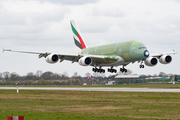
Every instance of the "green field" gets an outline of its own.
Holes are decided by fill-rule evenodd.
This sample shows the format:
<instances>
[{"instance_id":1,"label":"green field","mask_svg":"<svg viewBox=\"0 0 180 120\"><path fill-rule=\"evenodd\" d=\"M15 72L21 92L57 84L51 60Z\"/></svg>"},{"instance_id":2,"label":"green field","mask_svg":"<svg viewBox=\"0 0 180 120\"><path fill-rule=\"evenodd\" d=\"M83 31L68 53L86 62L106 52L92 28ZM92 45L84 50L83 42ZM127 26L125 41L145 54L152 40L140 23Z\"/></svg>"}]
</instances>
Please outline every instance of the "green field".
<instances>
[{"instance_id":1,"label":"green field","mask_svg":"<svg viewBox=\"0 0 180 120\"><path fill-rule=\"evenodd\" d=\"M103 119L107 120L118 119L180 119L180 93L167 93L133 92L102 92L72 91L56 91L24 90L20 90L20 94L16 94L16 90L0 90L0 120L6 120L8 116L24 116L26 120L55 120L64 119L62 120L71 119L89 119L87 120L96 119Z\"/></svg>"}]
</instances>

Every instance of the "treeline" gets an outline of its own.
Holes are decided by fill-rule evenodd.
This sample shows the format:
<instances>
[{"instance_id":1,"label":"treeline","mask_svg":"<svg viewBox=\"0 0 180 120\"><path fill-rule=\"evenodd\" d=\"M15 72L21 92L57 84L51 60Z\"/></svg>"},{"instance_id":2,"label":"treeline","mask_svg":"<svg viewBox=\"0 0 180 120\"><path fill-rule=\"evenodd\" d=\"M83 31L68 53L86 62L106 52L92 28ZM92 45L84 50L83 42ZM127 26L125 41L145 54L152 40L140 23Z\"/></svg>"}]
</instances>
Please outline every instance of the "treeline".
<instances>
[{"instance_id":1,"label":"treeline","mask_svg":"<svg viewBox=\"0 0 180 120\"><path fill-rule=\"evenodd\" d=\"M62 73L54 73L50 71L44 72L43 72L39 70L38 71L34 73L32 72L27 73L27 74L22 76L16 73L17 72L12 72L12 73L5 71L7 72L0 73L0 84L17 84L15 83L24 84L33 84L42 85L40 84L47 85L80 85L84 82L91 84L92 84L92 79L87 80L87 77L91 75L90 73L86 73L85 76L86 77L82 77L76 72L70 77L69 77L67 72ZM112 78L112 76L108 77L105 77L105 74L102 74L100 75L94 72L93 77L94 75L93 80L97 82L101 82L110 78Z\"/></svg>"},{"instance_id":2,"label":"treeline","mask_svg":"<svg viewBox=\"0 0 180 120\"><path fill-rule=\"evenodd\" d=\"M37 73L30 72L23 76L20 75L14 72L12 73L5 71L7 72L0 73L0 83L3 84L17 84L15 83L24 84L62 84L66 85L71 84L81 84L81 80L82 78L76 74L75 75L77 76L71 76L73 77L73 80L71 80L72 78L68 77L67 71L62 74L54 73L49 71L45 72L43 72L39 70L39 71L35 72Z\"/></svg>"},{"instance_id":3,"label":"treeline","mask_svg":"<svg viewBox=\"0 0 180 120\"><path fill-rule=\"evenodd\" d=\"M20 75L14 72L12 73L5 71L7 72L0 73L0 79L2 80L9 81L7 80L15 81L20 80L18 81L29 80L42 80L40 79L47 80L58 80L56 79L60 80L62 79L64 80L69 79L67 72L65 72L62 74L55 73L48 71L43 73L42 71L37 71L36 73L30 72L23 76Z\"/></svg>"}]
</instances>

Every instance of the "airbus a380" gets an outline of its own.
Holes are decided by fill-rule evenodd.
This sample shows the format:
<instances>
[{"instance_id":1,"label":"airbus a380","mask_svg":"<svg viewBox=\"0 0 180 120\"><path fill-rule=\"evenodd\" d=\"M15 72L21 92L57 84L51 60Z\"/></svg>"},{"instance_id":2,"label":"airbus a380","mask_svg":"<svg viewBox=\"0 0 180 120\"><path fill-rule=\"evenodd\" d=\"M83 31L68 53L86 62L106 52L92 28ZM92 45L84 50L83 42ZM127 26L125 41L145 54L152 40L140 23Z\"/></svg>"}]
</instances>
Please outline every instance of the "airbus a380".
<instances>
[{"instance_id":1,"label":"airbus a380","mask_svg":"<svg viewBox=\"0 0 180 120\"><path fill-rule=\"evenodd\" d=\"M92 71L97 72L103 73L106 71L101 67L109 67L107 72L115 73L118 71L112 67L123 66L120 69L121 72L127 72L127 69L125 69L125 66L129 64L129 63L140 62L140 68L144 68L143 62L148 66L155 66L158 62L158 58L160 63L165 64L169 64L172 60L171 54L176 54L177 52L176 51L164 53L154 54L150 54L146 47L143 43L136 41L131 41L121 42L110 44L92 47L87 47L78 27L73 19L70 22L73 33L73 37L75 45L81 49L77 54L69 55L71 54L64 54L44 53L33 52L21 51L16 51L8 49L3 49L3 51L7 51L23 53L38 54L40 58L44 57L48 63L56 63L59 61L61 62L65 60L72 61L72 63L77 62L81 65L84 66L93 66Z\"/></svg>"}]
</instances>

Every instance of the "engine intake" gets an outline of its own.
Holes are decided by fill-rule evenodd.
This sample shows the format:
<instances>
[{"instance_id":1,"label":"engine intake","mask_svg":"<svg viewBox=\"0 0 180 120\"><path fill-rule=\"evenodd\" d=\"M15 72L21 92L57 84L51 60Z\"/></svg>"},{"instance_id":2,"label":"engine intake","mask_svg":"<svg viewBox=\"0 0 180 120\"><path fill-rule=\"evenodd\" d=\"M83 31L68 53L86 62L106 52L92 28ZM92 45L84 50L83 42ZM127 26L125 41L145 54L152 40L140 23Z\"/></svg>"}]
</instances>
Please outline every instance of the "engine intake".
<instances>
[{"instance_id":1,"label":"engine intake","mask_svg":"<svg viewBox=\"0 0 180 120\"><path fill-rule=\"evenodd\" d=\"M46 62L51 63L56 63L59 59L58 55L55 54L51 54L46 57Z\"/></svg>"},{"instance_id":2,"label":"engine intake","mask_svg":"<svg viewBox=\"0 0 180 120\"><path fill-rule=\"evenodd\" d=\"M160 57L159 62L163 64L168 64L172 61L172 57L169 55L164 55Z\"/></svg>"},{"instance_id":3,"label":"engine intake","mask_svg":"<svg viewBox=\"0 0 180 120\"><path fill-rule=\"evenodd\" d=\"M83 66L87 66L92 64L92 59L89 57L83 57L79 59L78 62L79 64Z\"/></svg>"},{"instance_id":4,"label":"engine intake","mask_svg":"<svg viewBox=\"0 0 180 120\"><path fill-rule=\"evenodd\" d=\"M157 58L150 57L145 60L145 65L150 66L155 66L158 62Z\"/></svg>"}]
</instances>

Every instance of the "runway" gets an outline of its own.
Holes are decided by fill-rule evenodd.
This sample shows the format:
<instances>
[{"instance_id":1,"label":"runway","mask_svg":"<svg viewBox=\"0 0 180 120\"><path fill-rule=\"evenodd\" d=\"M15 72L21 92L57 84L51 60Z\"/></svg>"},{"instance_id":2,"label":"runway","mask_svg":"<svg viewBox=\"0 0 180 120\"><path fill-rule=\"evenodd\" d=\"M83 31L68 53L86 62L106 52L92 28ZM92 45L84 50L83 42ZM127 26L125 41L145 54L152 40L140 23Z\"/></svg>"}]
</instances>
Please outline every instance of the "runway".
<instances>
[{"instance_id":1,"label":"runway","mask_svg":"<svg viewBox=\"0 0 180 120\"><path fill-rule=\"evenodd\" d=\"M150 88L124 88L108 87L19 87L19 90L65 90L80 91L120 91L135 92L180 92L180 89L166 89ZM1 90L15 90L18 88L14 87L0 87Z\"/></svg>"}]
</instances>

